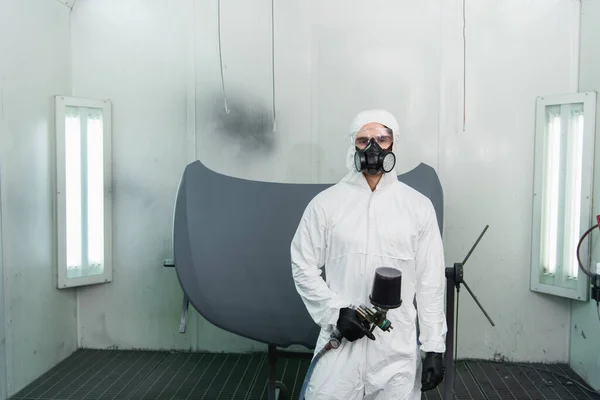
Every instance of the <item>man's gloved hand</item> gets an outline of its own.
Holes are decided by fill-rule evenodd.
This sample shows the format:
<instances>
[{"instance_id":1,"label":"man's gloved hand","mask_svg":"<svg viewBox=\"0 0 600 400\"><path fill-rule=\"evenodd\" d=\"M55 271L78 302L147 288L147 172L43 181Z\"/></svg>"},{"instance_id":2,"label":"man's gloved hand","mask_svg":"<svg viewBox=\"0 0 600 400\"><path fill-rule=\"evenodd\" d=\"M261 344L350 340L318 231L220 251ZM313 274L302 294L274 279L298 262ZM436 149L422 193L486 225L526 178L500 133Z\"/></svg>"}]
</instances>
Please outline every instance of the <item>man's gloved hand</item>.
<instances>
[{"instance_id":1,"label":"man's gloved hand","mask_svg":"<svg viewBox=\"0 0 600 400\"><path fill-rule=\"evenodd\" d=\"M339 317L337 323L337 328L342 336L351 342L363 338L369 331L369 324L365 321L360 320L356 311L350 308L342 308L339 313Z\"/></svg>"},{"instance_id":2,"label":"man's gloved hand","mask_svg":"<svg viewBox=\"0 0 600 400\"><path fill-rule=\"evenodd\" d=\"M441 353L427 352L422 364L422 378L421 382L422 386L421 391L428 391L433 389L437 387L443 379L444 375L444 365L443 354Z\"/></svg>"}]
</instances>

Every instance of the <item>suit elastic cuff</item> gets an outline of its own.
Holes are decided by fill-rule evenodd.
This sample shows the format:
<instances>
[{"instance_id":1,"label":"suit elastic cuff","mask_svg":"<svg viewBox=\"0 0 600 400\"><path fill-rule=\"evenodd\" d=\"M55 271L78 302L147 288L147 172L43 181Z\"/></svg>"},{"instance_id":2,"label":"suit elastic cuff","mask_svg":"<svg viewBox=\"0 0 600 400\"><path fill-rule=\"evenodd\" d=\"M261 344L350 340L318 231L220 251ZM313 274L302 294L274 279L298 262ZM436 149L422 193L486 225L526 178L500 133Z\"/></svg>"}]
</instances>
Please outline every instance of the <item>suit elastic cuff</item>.
<instances>
[{"instance_id":1,"label":"suit elastic cuff","mask_svg":"<svg viewBox=\"0 0 600 400\"><path fill-rule=\"evenodd\" d=\"M420 351L424 353L432 352L439 353L445 353L446 349L445 342L443 341L428 341L423 343L420 347Z\"/></svg>"},{"instance_id":2,"label":"suit elastic cuff","mask_svg":"<svg viewBox=\"0 0 600 400\"><path fill-rule=\"evenodd\" d=\"M346 307L350 307L352 304L341 299L335 299L330 306L329 317L325 324L324 328L330 330L336 329L339 316L340 309Z\"/></svg>"}]
</instances>

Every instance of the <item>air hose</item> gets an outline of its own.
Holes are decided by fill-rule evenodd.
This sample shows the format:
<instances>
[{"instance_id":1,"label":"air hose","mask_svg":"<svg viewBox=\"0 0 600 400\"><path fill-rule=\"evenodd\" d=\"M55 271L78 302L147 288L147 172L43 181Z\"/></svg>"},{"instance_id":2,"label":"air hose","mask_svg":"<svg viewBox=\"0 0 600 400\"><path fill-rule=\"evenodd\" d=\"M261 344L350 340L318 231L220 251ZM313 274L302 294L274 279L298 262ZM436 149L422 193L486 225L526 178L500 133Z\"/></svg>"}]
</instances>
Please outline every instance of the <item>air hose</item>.
<instances>
[{"instance_id":1,"label":"air hose","mask_svg":"<svg viewBox=\"0 0 600 400\"><path fill-rule=\"evenodd\" d=\"M314 356L310 364L304 380L302 388L299 396L299 400L304 400L305 393L312 374L315 367L321 357L328 351L332 349L336 349L340 346L342 338L341 334L335 330L331 335L330 339L326 345Z\"/></svg>"},{"instance_id":2,"label":"air hose","mask_svg":"<svg viewBox=\"0 0 600 400\"><path fill-rule=\"evenodd\" d=\"M591 271L591 267L588 271L588 268L584 267L580 258L580 248L583 242L587 235L591 233L594 229L599 228L600 230L600 215L596 216L596 218L597 223L592 226L583 234L578 243L577 250L577 258L580 269L585 273L588 277L593 278L593 275Z\"/></svg>"},{"instance_id":3,"label":"air hose","mask_svg":"<svg viewBox=\"0 0 600 400\"><path fill-rule=\"evenodd\" d=\"M577 250L577 258L580 269L590 278L592 284L591 293L591 298L596 301L596 303L598 310L598 316L600 320L600 274L594 274L591 269L591 265L589 268L584 267L580 257L580 248L586 236L590 234L596 228L600 229L600 215L596 215L596 223L592 226L583 234L578 243Z\"/></svg>"}]
</instances>

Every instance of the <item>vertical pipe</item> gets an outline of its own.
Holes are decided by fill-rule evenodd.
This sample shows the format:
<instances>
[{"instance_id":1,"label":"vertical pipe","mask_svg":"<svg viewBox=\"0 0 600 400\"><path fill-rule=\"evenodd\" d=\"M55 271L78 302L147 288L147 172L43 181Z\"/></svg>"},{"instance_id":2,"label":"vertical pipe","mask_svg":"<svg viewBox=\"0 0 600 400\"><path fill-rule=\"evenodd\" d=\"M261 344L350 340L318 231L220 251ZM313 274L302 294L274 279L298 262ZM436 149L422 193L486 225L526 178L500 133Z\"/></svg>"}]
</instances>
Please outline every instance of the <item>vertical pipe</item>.
<instances>
[{"instance_id":1,"label":"vertical pipe","mask_svg":"<svg viewBox=\"0 0 600 400\"><path fill-rule=\"evenodd\" d=\"M268 361L269 365L268 374L268 385L267 389L268 395L268 400L276 400L276 383L277 375L276 370L277 372L276 366L277 356L276 349L274 345L268 344Z\"/></svg>"}]
</instances>

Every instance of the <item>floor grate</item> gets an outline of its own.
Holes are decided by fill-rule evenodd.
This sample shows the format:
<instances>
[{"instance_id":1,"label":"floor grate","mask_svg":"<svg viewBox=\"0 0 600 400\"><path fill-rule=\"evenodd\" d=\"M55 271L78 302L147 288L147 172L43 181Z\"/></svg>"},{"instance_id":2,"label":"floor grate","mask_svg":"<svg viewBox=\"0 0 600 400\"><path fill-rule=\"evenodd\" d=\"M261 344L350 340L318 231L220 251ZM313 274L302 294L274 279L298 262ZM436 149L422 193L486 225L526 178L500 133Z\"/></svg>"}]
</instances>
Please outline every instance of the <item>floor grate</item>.
<instances>
[{"instance_id":1,"label":"floor grate","mask_svg":"<svg viewBox=\"0 0 600 400\"><path fill-rule=\"evenodd\" d=\"M13 400L126 400L164 399L175 400L262 400L267 398L268 359L265 353L244 354L200 353L144 351L96 350L81 349L76 352L12 397ZM455 400L527 399L532 400L568 399L600 400L600 394L595 394L567 365L523 364L497 363L485 361L469 360L457 362L455 378ZM284 358L280 356L277 365L279 378L287 387L291 399L297 399L310 361L308 358ZM442 400L443 383L438 389L424 393L423 400Z\"/></svg>"}]
</instances>

